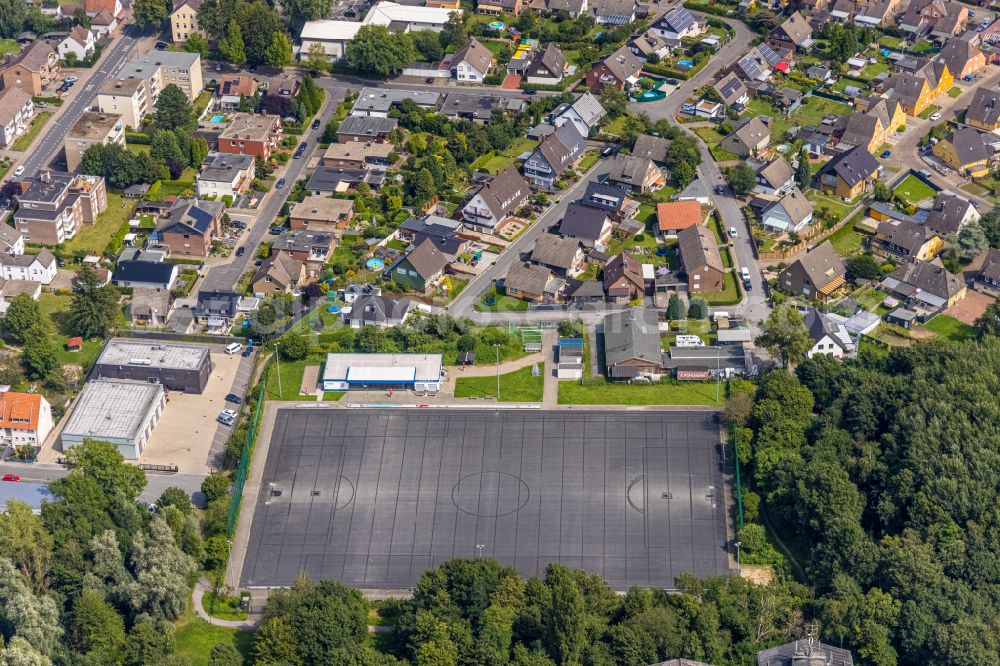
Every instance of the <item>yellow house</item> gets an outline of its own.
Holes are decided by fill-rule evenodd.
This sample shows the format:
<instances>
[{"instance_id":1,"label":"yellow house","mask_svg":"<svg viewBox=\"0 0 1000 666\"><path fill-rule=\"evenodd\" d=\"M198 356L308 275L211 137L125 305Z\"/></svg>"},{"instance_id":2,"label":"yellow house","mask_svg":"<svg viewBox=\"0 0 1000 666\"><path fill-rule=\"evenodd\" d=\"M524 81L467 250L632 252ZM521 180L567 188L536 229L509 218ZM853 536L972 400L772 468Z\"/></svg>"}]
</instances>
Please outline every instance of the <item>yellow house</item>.
<instances>
[{"instance_id":1,"label":"yellow house","mask_svg":"<svg viewBox=\"0 0 1000 666\"><path fill-rule=\"evenodd\" d=\"M917 116L942 95L951 89L954 79L946 64L942 62L936 61L927 63L923 68L912 73L906 72L891 80L886 84L886 89L893 89L892 98L898 101L907 115Z\"/></svg>"},{"instance_id":2,"label":"yellow house","mask_svg":"<svg viewBox=\"0 0 1000 666\"><path fill-rule=\"evenodd\" d=\"M895 256L908 260L917 259L929 261L939 254L944 249L944 241L925 226L913 220L885 220L880 223L871 241L871 249L877 254L884 256Z\"/></svg>"},{"instance_id":3,"label":"yellow house","mask_svg":"<svg viewBox=\"0 0 1000 666\"><path fill-rule=\"evenodd\" d=\"M989 144L990 138L977 130L969 127L960 127L937 143L932 150L934 154L962 175L972 178L981 178L989 175L989 165L994 153Z\"/></svg>"},{"instance_id":4,"label":"yellow house","mask_svg":"<svg viewBox=\"0 0 1000 666\"><path fill-rule=\"evenodd\" d=\"M1000 129L1000 92L984 87L977 88L966 112L965 119L966 124L983 130L990 131Z\"/></svg>"},{"instance_id":5,"label":"yellow house","mask_svg":"<svg viewBox=\"0 0 1000 666\"><path fill-rule=\"evenodd\" d=\"M852 200L864 192L877 177L880 169L879 163L867 148L859 145L843 153L838 154L821 168L817 175L821 191L838 196L844 199Z\"/></svg>"},{"instance_id":6,"label":"yellow house","mask_svg":"<svg viewBox=\"0 0 1000 666\"><path fill-rule=\"evenodd\" d=\"M198 10L202 4L201 0L176 0L170 16L170 24L173 43L185 43L191 34L198 33L204 36L203 32L198 28L197 19Z\"/></svg>"}]
</instances>

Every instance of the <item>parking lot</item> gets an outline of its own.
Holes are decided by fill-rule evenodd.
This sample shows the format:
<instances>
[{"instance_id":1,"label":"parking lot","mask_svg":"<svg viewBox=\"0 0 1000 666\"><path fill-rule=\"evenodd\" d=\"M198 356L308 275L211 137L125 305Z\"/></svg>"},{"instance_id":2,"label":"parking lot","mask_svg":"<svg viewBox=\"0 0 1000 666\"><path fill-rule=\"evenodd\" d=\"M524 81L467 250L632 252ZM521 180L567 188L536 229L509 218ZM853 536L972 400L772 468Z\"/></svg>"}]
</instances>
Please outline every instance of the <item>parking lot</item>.
<instances>
[{"instance_id":1,"label":"parking lot","mask_svg":"<svg viewBox=\"0 0 1000 666\"><path fill-rule=\"evenodd\" d=\"M333 578L364 589L413 587L424 569L458 557L491 557L527 576L540 576L551 561L601 574L617 590L640 584L673 589L675 576L685 571L704 576L729 571L719 428L712 412L632 412L627 415L585 411L355 410L282 409L277 414L254 512L241 583L248 587L286 586L303 572L315 579Z\"/></svg>"}]
</instances>

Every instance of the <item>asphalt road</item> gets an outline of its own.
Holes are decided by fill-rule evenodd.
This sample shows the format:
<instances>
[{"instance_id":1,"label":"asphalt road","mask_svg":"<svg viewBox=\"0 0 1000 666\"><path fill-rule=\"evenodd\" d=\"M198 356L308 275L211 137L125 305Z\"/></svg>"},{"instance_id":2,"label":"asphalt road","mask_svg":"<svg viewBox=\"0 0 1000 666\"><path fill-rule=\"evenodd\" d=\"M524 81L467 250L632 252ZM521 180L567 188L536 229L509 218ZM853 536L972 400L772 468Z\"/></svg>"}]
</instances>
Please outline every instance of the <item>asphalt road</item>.
<instances>
[{"instance_id":1,"label":"asphalt road","mask_svg":"<svg viewBox=\"0 0 1000 666\"><path fill-rule=\"evenodd\" d=\"M167 487L179 487L192 496L195 504L199 506L204 506L204 498L200 491L202 481L206 475L184 474L163 474L146 472L147 486L140 495L139 500L149 503L155 502ZM0 467L4 473L11 473L19 475L23 482L34 482L47 483L68 475L68 470L61 465L37 463L32 464L12 463L1 463Z\"/></svg>"},{"instance_id":2,"label":"asphalt road","mask_svg":"<svg viewBox=\"0 0 1000 666\"><path fill-rule=\"evenodd\" d=\"M25 166L24 175L30 176L49 163L55 153L62 149L66 135L86 110L93 106L97 94L107 81L125 62L136 43L136 39L124 33L102 59L99 66L85 83L78 83L82 88L71 101L66 103L64 108L44 136L33 144L30 151L20 165Z\"/></svg>"},{"instance_id":3,"label":"asphalt road","mask_svg":"<svg viewBox=\"0 0 1000 666\"><path fill-rule=\"evenodd\" d=\"M232 262L211 268L198 287L198 291L231 290L238 284L241 276L253 265L259 247L271 224L277 217L288 196L305 170L318 144L318 139L336 111L337 106L344 98L348 88L328 79L320 79L319 82L326 92L327 103L319 116L321 123L317 130L308 129L299 139L300 143L308 140L309 146L301 159L290 159L284 172L275 175L286 180L285 186L281 189L272 188L265 196L264 200L257 209L255 219L239 243L247 249L242 257L233 256Z\"/></svg>"}]
</instances>

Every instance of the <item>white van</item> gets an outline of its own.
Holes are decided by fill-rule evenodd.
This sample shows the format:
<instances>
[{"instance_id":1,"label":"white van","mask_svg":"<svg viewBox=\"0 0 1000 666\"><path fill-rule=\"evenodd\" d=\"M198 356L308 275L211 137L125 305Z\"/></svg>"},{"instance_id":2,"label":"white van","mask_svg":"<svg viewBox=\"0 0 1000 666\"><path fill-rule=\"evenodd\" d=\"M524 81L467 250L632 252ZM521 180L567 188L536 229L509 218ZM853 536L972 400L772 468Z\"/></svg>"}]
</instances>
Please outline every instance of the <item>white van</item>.
<instances>
[{"instance_id":1,"label":"white van","mask_svg":"<svg viewBox=\"0 0 1000 666\"><path fill-rule=\"evenodd\" d=\"M232 343L225 348L225 353L228 355L232 355L237 353L241 351L244 346L240 343Z\"/></svg>"},{"instance_id":2,"label":"white van","mask_svg":"<svg viewBox=\"0 0 1000 666\"><path fill-rule=\"evenodd\" d=\"M705 345L703 341L698 336L692 335L677 335L675 339L675 345L678 347L704 347Z\"/></svg>"}]
</instances>

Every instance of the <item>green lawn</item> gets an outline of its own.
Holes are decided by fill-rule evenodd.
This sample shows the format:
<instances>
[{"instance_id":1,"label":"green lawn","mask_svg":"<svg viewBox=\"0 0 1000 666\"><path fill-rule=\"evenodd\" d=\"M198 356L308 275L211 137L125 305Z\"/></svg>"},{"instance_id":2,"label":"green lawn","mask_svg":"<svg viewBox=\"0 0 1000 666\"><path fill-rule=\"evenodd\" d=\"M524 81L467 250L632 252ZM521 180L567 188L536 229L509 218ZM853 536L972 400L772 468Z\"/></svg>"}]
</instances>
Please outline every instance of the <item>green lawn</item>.
<instances>
[{"instance_id":1,"label":"green lawn","mask_svg":"<svg viewBox=\"0 0 1000 666\"><path fill-rule=\"evenodd\" d=\"M501 402L538 402L542 400L545 371L544 364L538 364L541 373L536 377L532 372L533 366L527 366L509 373L503 374L499 377ZM471 397L486 398L496 398L497 392L497 376L463 377L458 369L455 390L455 398Z\"/></svg>"},{"instance_id":2,"label":"green lawn","mask_svg":"<svg viewBox=\"0 0 1000 666\"><path fill-rule=\"evenodd\" d=\"M957 87L952 87L948 92L947 90L947 95L952 98L956 98L960 96L963 92L961 88L956 86Z\"/></svg>"},{"instance_id":3,"label":"green lawn","mask_svg":"<svg viewBox=\"0 0 1000 666\"><path fill-rule=\"evenodd\" d=\"M814 189L811 189L806 192L806 198L814 203L814 210L818 210L823 207L828 209L835 214L838 221L844 218L856 205L856 201L846 202L839 198L828 196Z\"/></svg>"},{"instance_id":4,"label":"green lawn","mask_svg":"<svg viewBox=\"0 0 1000 666\"><path fill-rule=\"evenodd\" d=\"M699 127L691 128L691 131L704 141L709 144L721 142L725 137L715 126L705 126L703 127Z\"/></svg>"},{"instance_id":5,"label":"green lawn","mask_svg":"<svg viewBox=\"0 0 1000 666\"><path fill-rule=\"evenodd\" d=\"M717 306L732 305L739 303L741 299L741 294L733 271L727 271L724 276L724 289L720 292L709 292L699 293L698 295L704 297L708 304Z\"/></svg>"},{"instance_id":6,"label":"green lawn","mask_svg":"<svg viewBox=\"0 0 1000 666\"><path fill-rule=\"evenodd\" d=\"M968 325L961 321L953 317L943 314L939 314L922 326L940 337L953 341L963 341L975 339L978 331L975 327Z\"/></svg>"},{"instance_id":7,"label":"green lawn","mask_svg":"<svg viewBox=\"0 0 1000 666\"><path fill-rule=\"evenodd\" d=\"M84 224L74 237L61 245L65 253L72 254L80 251L93 255L101 255L104 251L112 236L122 228L128 221L135 204L133 200L126 199L120 195L108 192L107 197L108 206L106 211L100 214L94 224Z\"/></svg>"},{"instance_id":8,"label":"green lawn","mask_svg":"<svg viewBox=\"0 0 1000 666\"><path fill-rule=\"evenodd\" d=\"M475 310L481 312L491 312L495 313L502 312L524 312L528 310L529 303L521 299L507 296L497 296L495 305L487 305L484 301L485 296L477 300L474 306Z\"/></svg>"},{"instance_id":9,"label":"green lawn","mask_svg":"<svg viewBox=\"0 0 1000 666\"><path fill-rule=\"evenodd\" d=\"M771 143L775 144L783 141L788 128L794 123L789 119L785 118L784 113L773 104L762 97L757 97L751 99L746 108L740 117L744 119L753 117L766 116L771 119Z\"/></svg>"},{"instance_id":10,"label":"green lawn","mask_svg":"<svg viewBox=\"0 0 1000 666\"><path fill-rule=\"evenodd\" d=\"M740 160L740 156L727 151L723 149L718 144L709 146L710 155L718 162L724 162Z\"/></svg>"},{"instance_id":11,"label":"green lawn","mask_svg":"<svg viewBox=\"0 0 1000 666\"><path fill-rule=\"evenodd\" d=\"M202 114L207 107L213 95L208 91L200 93L192 105L193 113L192 115L196 118Z\"/></svg>"},{"instance_id":12,"label":"green lawn","mask_svg":"<svg viewBox=\"0 0 1000 666\"><path fill-rule=\"evenodd\" d=\"M68 326L67 319L72 297L67 294L43 293L39 298L39 304L43 314L47 315L52 323L50 337L57 352L57 356L61 365L80 365L86 372L92 367L103 348L103 343L102 339L85 340L81 352L69 352L64 345L71 332Z\"/></svg>"},{"instance_id":13,"label":"green lawn","mask_svg":"<svg viewBox=\"0 0 1000 666\"><path fill-rule=\"evenodd\" d=\"M623 115L607 123L603 129L603 133L607 135L620 136L624 129L627 118L628 117Z\"/></svg>"},{"instance_id":14,"label":"green lawn","mask_svg":"<svg viewBox=\"0 0 1000 666\"><path fill-rule=\"evenodd\" d=\"M977 183L968 183L961 186L960 189L972 195L982 197L990 194L990 190Z\"/></svg>"},{"instance_id":15,"label":"green lawn","mask_svg":"<svg viewBox=\"0 0 1000 666\"><path fill-rule=\"evenodd\" d=\"M265 399L269 400L292 401L316 401L315 394L307 395L300 395L300 389L305 366L321 366L325 359L321 356L313 356L299 361L280 363L280 392L279 388L279 376L278 367L272 368L269 373L265 393Z\"/></svg>"},{"instance_id":16,"label":"green lawn","mask_svg":"<svg viewBox=\"0 0 1000 666\"><path fill-rule=\"evenodd\" d=\"M931 104L918 114L918 118L923 119L929 119L929 117L940 110L939 106Z\"/></svg>"},{"instance_id":17,"label":"green lawn","mask_svg":"<svg viewBox=\"0 0 1000 666\"><path fill-rule=\"evenodd\" d=\"M488 154L478 159L472 163L471 167L476 170L482 169L494 175L505 169L514 163L514 158L502 155L492 154Z\"/></svg>"},{"instance_id":18,"label":"green lawn","mask_svg":"<svg viewBox=\"0 0 1000 666\"><path fill-rule=\"evenodd\" d=\"M12 39L2 39L0 42L0 57L8 55L15 55L20 53L21 48L18 43Z\"/></svg>"},{"instance_id":19,"label":"green lawn","mask_svg":"<svg viewBox=\"0 0 1000 666\"><path fill-rule=\"evenodd\" d=\"M850 294L850 298L856 301L864 310L871 311L875 311L882 302L887 298L887 294L871 286L865 286Z\"/></svg>"},{"instance_id":20,"label":"green lawn","mask_svg":"<svg viewBox=\"0 0 1000 666\"><path fill-rule=\"evenodd\" d=\"M853 223L847 223L828 238L837 253L844 257L854 255L861 252L864 241L864 236L859 232L855 230Z\"/></svg>"},{"instance_id":21,"label":"green lawn","mask_svg":"<svg viewBox=\"0 0 1000 666\"><path fill-rule=\"evenodd\" d=\"M132 153L137 155L145 153L148 154L151 149L151 145L141 144L126 144L126 148Z\"/></svg>"},{"instance_id":22,"label":"green lawn","mask_svg":"<svg viewBox=\"0 0 1000 666\"><path fill-rule=\"evenodd\" d=\"M500 155L512 158L516 158L524 153L533 151L538 146L539 142L531 139L525 138L518 143L500 152Z\"/></svg>"},{"instance_id":23,"label":"green lawn","mask_svg":"<svg viewBox=\"0 0 1000 666\"><path fill-rule=\"evenodd\" d=\"M849 116L854 110L846 104L819 97L811 96L803 99L802 103L791 115L791 119L800 121L805 125L819 125L824 117L829 114L840 116Z\"/></svg>"},{"instance_id":24,"label":"green lawn","mask_svg":"<svg viewBox=\"0 0 1000 666\"><path fill-rule=\"evenodd\" d=\"M22 151L27 149L38 135L53 113L48 111L42 111L34 116L31 126L27 132L16 140L12 146L12 150L17 151Z\"/></svg>"},{"instance_id":25,"label":"green lawn","mask_svg":"<svg viewBox=\"0 0 1000 666\"><path fill-rule=\"evenodd\" d=\"M252 657L252 648L253 634L224 627L215 626L195 616L189 609L182 618L177 621L174 636L176 644L176 654L187 658L193 666L208 666L210 653L213 646L220 643L227 643L237 648L247 661Z\"/></svg>"},{"instance_id":26,"label":"green lawn","mask_svg":"<svg viewBox=\"0 0 1000 666\"><path fill-rule=\"evenodd\" d=\"M915 43L910 49L911 52L916 55L926 55L930 53L938 51L931 42L922 39Z\"/></svg>"},{"instance_id":27,"label":"green lawn","mask_svg":"<svg viewBox=\"0 0 1000 666\"><path fill-rule=\"evenodd\" d=\"M936 194L935 190L912 175L908 176L894 188L893 192L901 197L909 203L915 205L926 199L933 198Z\"/></svg>"},{"instance_id":28,"label":"green lawn","mask_svg":"<svg viewBox=\"0 0 1000 666\"><path fill-rule=\"evenodd\" d=\"M903 39L894 37L886 36L882 36L879 41L880 45L890 49L899 49L902 47Z\"/></svg>"},{"instance_id":29,"label":"green lawn","mask_svg":"<svg viewBox=\"0 0 1000 666\"><path fill-rule=\"evenodd\" d=\"M634 384L589 382L583 386L580 382L564 381L559 383L558 400L559 404L575 404L608 405L614 404L637 405L716 405L716 384L711 382L680 382L667 380L658 383L648 384ZM725 392L723 387L719 394L724 398Z\"/></svg>"},{"instance_id":30,"label":"green lawn","mask_svg":"<svg viewBox=\"0 0 1000 666\"><path fill-rule=\"evenodd\" d=\"M597 163L600 159L600 153L595 150L587 150L585 153L577 167L577 171L581 173L585 173Z\"/></svg>"},{"instance_id":31,"label":"green lawn","mask_svg":"<svg viewBox=\"0 0 1000 666\"><path fill-rule=\"evenodd\" d=\"M248 617L248 613L240 608L240 597L217 594L214 592L207 592L203 599L203 608L213 617L225 620L244 620Z\"/></svg>"}]
</instances>

